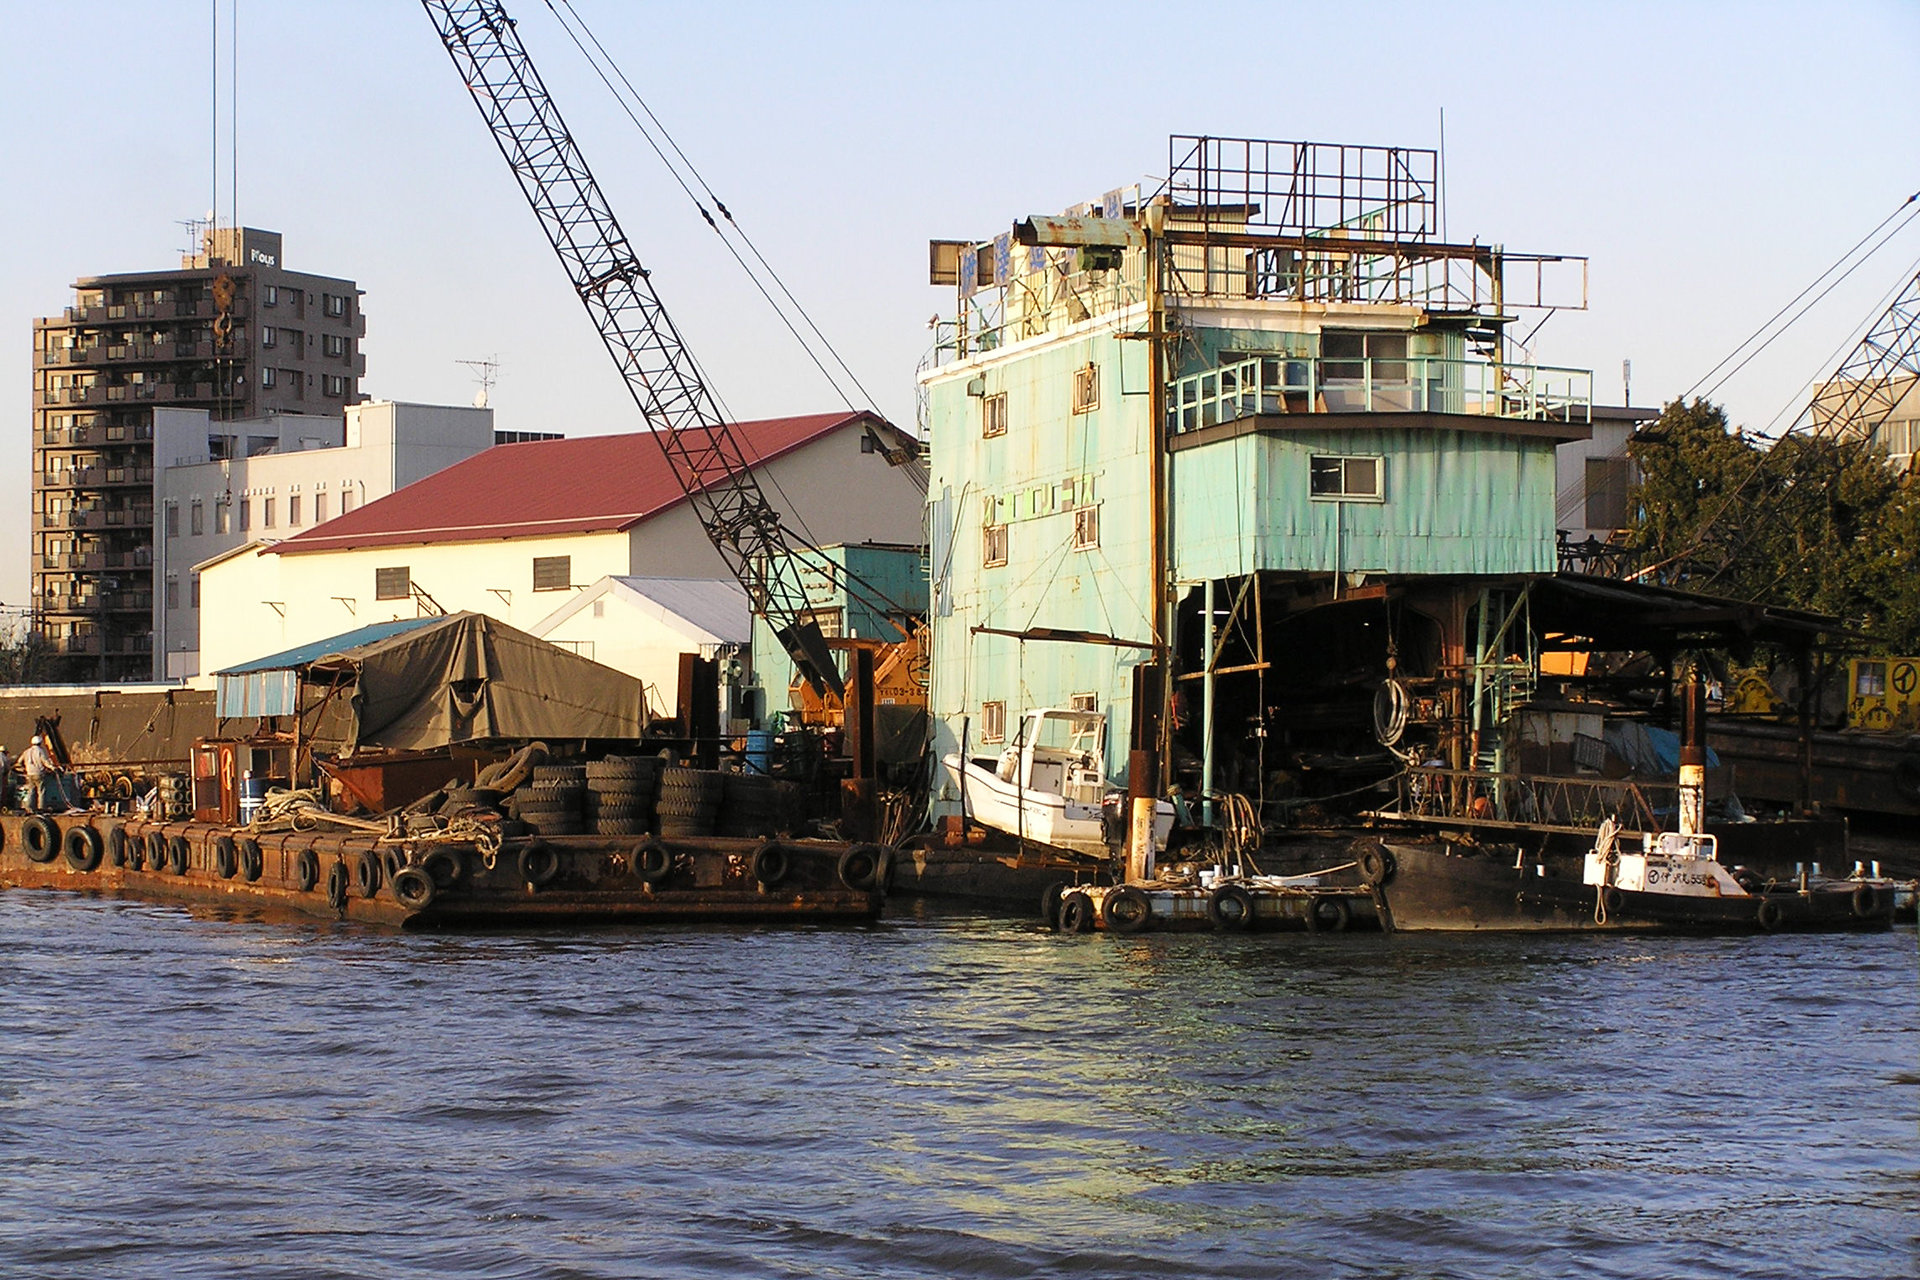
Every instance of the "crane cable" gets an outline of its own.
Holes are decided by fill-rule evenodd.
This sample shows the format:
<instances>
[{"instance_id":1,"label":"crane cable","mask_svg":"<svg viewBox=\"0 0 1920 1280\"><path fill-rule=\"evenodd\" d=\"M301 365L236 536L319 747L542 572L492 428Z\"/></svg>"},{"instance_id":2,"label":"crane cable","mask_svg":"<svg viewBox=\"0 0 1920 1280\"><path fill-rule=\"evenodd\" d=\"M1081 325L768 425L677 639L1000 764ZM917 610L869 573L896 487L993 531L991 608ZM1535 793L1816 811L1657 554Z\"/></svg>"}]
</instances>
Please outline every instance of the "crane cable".
<instances>
[{"instance_id":1,"label":"crane cable","mask_svg":"<svg viewBox=\"0 0 1920 1280\"><path fill-rule=\"evenodd\" d=\"M572 41L692 203L824 378L851 410L861 408L848 393L733 242L688 180L697 185L804 325L858 393L868 409L877 412L875 400L740 225L726 204L718 197L569 0L558 0L567 13L563 15L553 0L543 0ZM628 103L629 97L652 124L650 130ZM669 157L663 143L679 161Z\"/></svg>"}]
</instances>

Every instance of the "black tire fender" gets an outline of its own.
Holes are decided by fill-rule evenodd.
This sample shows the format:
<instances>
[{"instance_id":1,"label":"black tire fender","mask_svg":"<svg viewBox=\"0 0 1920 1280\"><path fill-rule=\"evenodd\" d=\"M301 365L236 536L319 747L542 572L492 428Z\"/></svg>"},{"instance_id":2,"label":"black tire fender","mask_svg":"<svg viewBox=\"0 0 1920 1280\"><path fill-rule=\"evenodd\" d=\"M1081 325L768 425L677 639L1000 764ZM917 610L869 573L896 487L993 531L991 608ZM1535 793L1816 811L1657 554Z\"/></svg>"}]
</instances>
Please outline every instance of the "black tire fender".
<instances>
[{"instance_id":1,"label":"black tire fender","mask_svg":"<svg viewBox=\"0 0 1920 1280\"><path fill-rule=\"evenodd\" d=\"M641 882L649 886L656 886L665 881L673 869L673 857L670 851L657 840L649 839L639 844L633 851L630 858L632 871Z\"/></svg>"},{"instance_id":2,"label":"black tire fender","mask_svg":"<svg viewBox=\"0 0 1920 1280\"><path fill-rule=\"evenodd\" d=\"M430 877L438 890L449 890L460 880L465 870L464 861L457 850L442 847L432 849L422 856L419 865Z\"/></svg>"},{"instance_id":3,"label":"black tire fender","mask_svg":"<svg viewBox=\"0 0 1920 1280\"><path fill-rule=\"evenodd\" d=\"M237 874L239 867L238 847L230 835L222 834L213 841L214 866L217 873L222 879L230 879Z\"/></svg>"},{"instance_id":4,"label":"black tire fender","mask_svg":"<svg viewBox=\"0 0 1920 1280\"><path fill-rule=\"evenodd\" d=\"M137 848L137 842L130 840L124 827L116 825L109 832L106 839L107 864L115 868L121 868L127 866L132 851Z\"/></svg>"},{"instance_id":5,"label":"black tire fender","mask_svg":"<svg viewBox=\"0 0 1920 1280\"><path fill-rule=\"evenodd\" d=\"M1854 917L1864 920L1873 918L1880 913L1880 896L1876 886L1862 882L1853 890L1849 899L1849 906Z\"/></svg>"},{"instance_id":6,"label":"black tire fender","mask_svg":"<svg viewBox=\"0 0 1920 1280\"><path fill-rule=\"evenodd\" d=\"M1066 880L1051 882L1043 892L1040 904L1041 919L1052 929L1058 929L1061 903L1070 886Z\"/></svg>"},{"instance_id":7,"label":"black tire fender","mask_svg":"<svg viewBox=\"0 0 1920 1280\"><path fill-rule=\"evenodd\" d=\"M1377 842L1370 842L1356 851L1354 859L1362 881L1370 887L1380 887L1390 882L1396 869L1391 853Z\"/></svg>"},{"instance_id":8,"label":"black tire fender","mask_svg":"<svg viewBox=\"0 0 1920 1280\"><path fill-rule=\"evenodd\" d=\"M842 883L849 889L863 892L877 889L882 853L881 847L871 844L856 844L844 851L838 860L837 873Z\"/></svg>"},{"instance_id":9,"label":"black tire fender","mask_svg":"<svg viewBox=\"0 0 1920 1280\"><path fill-rule=\"evenodd\" d=\"M1247 931L1251 929L1255 915L1255 904L1251 893L1241 885L1218 885L1210 894L1207 905L1208 918L1216 929L1229 932Z\"/></svg>"},{"instance_id":10,"label":"black tire fender","mask_svg":"<svg viewBox=\"0 0 1920 1280\"><path fill-rule=\"evenodd\" d=\"M374 851L364 850L354 855L353 862L354 887L363 898L373 899L380 889L383 878L380 859Z\"/></svg>"},{"instance_id":11,"label":"black tire fender","mask_svg":"<svg viewBox=\"0 0 1920 1280\"><path fill-rule=\"evenodd\" d=\"M301 851L296 860L295 869L296 884L301 892L312 891L319 882L320 874L318 857L312 847Z\"/></svg>"},{"instance_id":12,"label":"black tire fender","mask_svg":"<svg viewBox=\"0 0 1920 1280\"><path fill-rule=\"evenodd\" d=\"M1061 900L1057 927L1059 932L1067 934L1082 934L1092 931L1096 914L1091 897L1083 891L1075 890L1064 895Z\"/></svg>"},{"instance_id":13,"label":"black tire fender","mask_svg":"<svg viewBox=\"0 0 1920 1280\"><path fill-rule=\"evenodd\" d=\"M1102 905L1102 917L1108 929L1116 934L1130 934L1144 931L1151 924L1154 914L1151 900L1144 890L1132 885L1123 885L1111 890L1105 895Z\"/></svg>"},{"instance_id":14,"label":"black tire fender","mask_svg":"<svg viewBox=\"0 0 1920 1280\"><path fill-rule=\"evenodd\" d=\"M104 843L99 832L90 826L76 825L68 828L63 840L64 855L69 867L78 872L91 872L99 866L104 852Z\"/></svg>"},{"instance_id":15,"label":"black tire fender","mask_svg":"<svg viewBox=\"0 0 1920 1280\"><path fill-rule=\"evenodd\" d=\"M1761 928L1768 932L1775 932L1783 926L1785 919L1785 909L1776 898L1763 898L1759 903L1756 914L1757 921Z\"/></svg>"},{"instance_id":16,"label":"black tire fender","mask_svg":"<svg viewBox=\"0 0 1920 1280\"><path fill-rule=\"evenodd\" d=\"M146 833L145 840L146 855L145 860L147 869L157 874L165 868L167 856L167 838L162 831L157 830Z\"/></svg>"},{"instance_id":17,"label":"black tire fender","mask_svg":"<svg viewBox=\"0 0 1920 1280\"><path fill-rule=\"evenodd\" d=\"M537 888L549 884L560 875L562 867L561 853L554 846L541 841L536 841L525 846L519 853L518 867L521 878L528 884Z\"/></svg>"},{"instance_id":18,"label":"black tire fender","mask_svg":"<svg viewBox=\"0 0 1920 1280\"><path fill-rule=\"evenodd\" d=\"M185 876L191 864L191 845L184 834L176 834L167 840L167 866L170 873L176 876Z\"/></svg>"},{"instance_id":19,"label":"black tire fender","mask_svg":"<svg viewBox=\"0 0 1920 1280\"><path fill-rule=\"evenodd\" d=\"M403 866L389 879L393 895L403 906L416 911L423 910L432 904L438 892L438 887L432 875L422 866Z\"/></svg>"},{"instance_id":20,"label":"black tire fender","mask_svg":"<svg viewBox=\"0 0 1920 1280\"><path fill-rule=\"evenodd\" d=\"M1343 897L1323 895L1317 895L1310 900L1307 915L1307 924L1310 932L1344 932L1351 923L1351 907Z\"/></svg>"},{"instance_id":21,"label":"black tire fender","mask_svg":"<svg viewBox=\"0 0 1920 1280\"><path fill-rule=\"evenodd\" d=\"M240 840L238 847L239 871L247 882L256 882L262 877L264 870L264 856L262 848L256 839L249 837Z\"/></svg>"},{"instance_id":22,"label":"black tire fender","mask_svg":"<svg viewBox=\"0 0 1920 1280\"><path fill-rule=\"evenodd\" d=\"M786 878L790 869L787 852L777 841L767 840L756 849L752 858L752 873L756 881L764 887L775 887Z\"/></svg>"},{"instance_id":23,"label":"black tire fender","mask_svg":"<svg viewBox=\"0 0 1920 1280\"><path fill-rule=\"evenodd\" d=\"M43 864L51 861L60 854L61 838L58 826L51 819L41 815L34 815L25 820L22 830L23 850L30 861Z\"/></svg>"},{"instance_id":24,"label":"black tire fender","mask_svg":"<svg viewBox=\"0 0 1920 1280\"><path fill-rule=\"evenodd\" d=\"M347 905L350 881L350 874L344 861L336 859L329 866L326 881L326 899L329 905L337 911L344 912Z\"/></svg>"}]
</instances>

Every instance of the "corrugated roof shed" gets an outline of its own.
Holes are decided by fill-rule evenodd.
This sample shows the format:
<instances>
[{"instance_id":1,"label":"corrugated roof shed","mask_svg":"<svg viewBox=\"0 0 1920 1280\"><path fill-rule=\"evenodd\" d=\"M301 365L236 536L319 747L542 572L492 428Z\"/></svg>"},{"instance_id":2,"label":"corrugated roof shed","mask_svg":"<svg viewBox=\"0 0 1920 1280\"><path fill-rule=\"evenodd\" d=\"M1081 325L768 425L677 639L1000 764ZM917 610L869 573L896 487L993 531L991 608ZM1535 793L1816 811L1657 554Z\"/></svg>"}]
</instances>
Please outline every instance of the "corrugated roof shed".
<instances>
[{"instance_id":1,"label":"corrugated roof shed","mask_svg":"<svg viewBox=\"0 0 1920 1280\"><path fill-rule=\"evenodd\" d=\"M270 548L277 554L626 530L687 500L652 432L498 445ZM757 466L853 424L881 421L866 412L841 412L735 423L735 437Z\"/></svg>"}]
</instances>

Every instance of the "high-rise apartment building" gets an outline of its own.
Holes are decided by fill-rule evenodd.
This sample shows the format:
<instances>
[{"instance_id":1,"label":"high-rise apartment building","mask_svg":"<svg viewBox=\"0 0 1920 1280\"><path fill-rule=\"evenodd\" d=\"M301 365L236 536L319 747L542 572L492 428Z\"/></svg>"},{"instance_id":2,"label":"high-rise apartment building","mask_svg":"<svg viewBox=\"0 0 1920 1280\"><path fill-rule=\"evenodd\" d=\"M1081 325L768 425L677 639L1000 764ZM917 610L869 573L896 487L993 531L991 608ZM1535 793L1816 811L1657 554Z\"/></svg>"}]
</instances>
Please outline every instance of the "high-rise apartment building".
<instances>
[{"instance_id":1,"label":"high-rise apartment building","mask_svg":"<svg viewBox=\"0 0 1920 1280\"><path fill-rule=\"evenodd\" d=\"M248 228L216 228L203 234L200 253L184 255L179 269L81 278L65 314L36 320L34 330L32 538L32 589L37 628L60 656L59 678L76 682L147 680L166 676L154 635L154 547L165 512L155 500L156 474L179 460L155 455L154 408L204 408L212 423L289 413L334 414L362 399L364 317L354 281L287 270L280 234ZM218 457L235 437L211 428L202 457Z\"/></svg>"}]
</instances>

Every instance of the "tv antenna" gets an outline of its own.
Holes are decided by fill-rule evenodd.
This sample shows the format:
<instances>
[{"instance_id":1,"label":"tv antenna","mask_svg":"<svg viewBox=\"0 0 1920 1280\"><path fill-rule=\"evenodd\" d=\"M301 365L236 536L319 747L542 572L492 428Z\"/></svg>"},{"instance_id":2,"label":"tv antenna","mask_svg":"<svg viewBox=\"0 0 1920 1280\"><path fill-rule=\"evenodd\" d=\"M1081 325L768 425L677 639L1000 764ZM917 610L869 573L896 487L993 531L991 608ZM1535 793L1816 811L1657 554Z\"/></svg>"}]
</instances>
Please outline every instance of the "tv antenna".
<instances>
[{"instance_id":1,"label":"tv antenna","mask_svg":"<svg viewBox=\"0 0 1920 1280\"><path fill-rule=\"evenodd\" d=\"M475 380L479 383L479 389L475 394L472 401L475 408L485 408L489 406L491 388L498 379L499 362L497 354L485 358L474 360L457 360L456 362L467 366L474 371Z\"/></svg>"}]
</instances>

